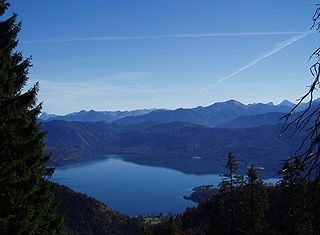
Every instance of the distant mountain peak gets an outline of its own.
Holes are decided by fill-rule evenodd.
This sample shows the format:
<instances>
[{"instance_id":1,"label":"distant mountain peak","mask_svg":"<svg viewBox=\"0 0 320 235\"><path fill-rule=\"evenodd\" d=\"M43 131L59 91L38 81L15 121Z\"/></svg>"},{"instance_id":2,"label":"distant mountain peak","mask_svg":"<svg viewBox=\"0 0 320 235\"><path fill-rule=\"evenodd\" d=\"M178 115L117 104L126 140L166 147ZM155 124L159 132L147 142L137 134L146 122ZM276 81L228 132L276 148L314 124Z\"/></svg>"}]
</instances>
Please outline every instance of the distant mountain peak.
<instances>
[{"instance_id":1,"label":"distant mountain peak","mask_svg":"<svg viewBox=\"0 0 320 235\"><path fill-rule=\"evenodd\" d=\"M224 103L231 103L237 105L244 105L242 103L236 100L232 99L228 100Z\"/></svg>"},{"instance_id":2,"label":"distant mountain peak","mask_svg":"<svg viewBox=\"0 0 320 235\"><path fill-rule=\"evenodd\" d=\"M47 120L51 118L58 116L54 114L50 114L46 112L43 112L39 117L39 119L43 120Z\"/></svg>"},{"instance_id":3,"label":"distant mountain peak","mask_svg":"<svg viewBox=\"0 0 320 235\"><path fill-rule=\"evenodd\" d=\"M294 107L295 104L291 102L288 100L284 100L278 105L281 106L286 106L292 108L290 107Z\"/></svg>"},{"instance_id":4,"label":"distant mountain peak","mask_svg":"<svg viewBox=\"0 0 320 235\"><path fill-rule=\"evenodd\" d=\"M217 102L209 106L210 108L210 106L214 106L219 105L217 106L226 105L228 106L233 105L240 106L244 106L244 104L236 100L232 99L222 102Z\"/></svg>"},{"instance_id":5,"label":"distant mountain peak","mask_svg":"<svg viewBox=\"0 0 320 235\"><path fill-rule=\"evenodd\" d=\"M223 102L217 102L212 104L212 105L206 107L196 108L199 109L206 109L208 108L212 110L223 110L237 107L243 107L246 105L236 100L232 99L231 99Z\"/></svg>"}]
</instances>

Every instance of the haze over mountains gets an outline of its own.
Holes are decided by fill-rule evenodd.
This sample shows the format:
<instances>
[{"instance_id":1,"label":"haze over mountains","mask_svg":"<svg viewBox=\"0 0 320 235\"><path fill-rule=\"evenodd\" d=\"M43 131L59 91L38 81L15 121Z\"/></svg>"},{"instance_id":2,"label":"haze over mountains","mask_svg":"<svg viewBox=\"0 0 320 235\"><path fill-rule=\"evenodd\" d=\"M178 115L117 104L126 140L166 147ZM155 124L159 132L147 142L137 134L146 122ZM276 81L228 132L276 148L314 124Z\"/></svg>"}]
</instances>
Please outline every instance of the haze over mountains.
<instances>
[{"instance_id":1,"label":"haze over mountains","mask_svg":"<svg viewBox=\"0 0 320 235\"><path fill-rule=\"evenodd\" d=\"M92 110L88 111L83 110L65 115L61 116L53 114L44 113L43 112L39 118L40 119L45 121L60 120L69 121L90 122L95 122L102 121L111 122L115 120L130 116L136 116L146 114L154 110L155 109L141 109L143 110L125 111L96 111Z\"/></svg>"},{"instance_id":2,"label":"haze over mountains","mask_svg":"<svg viewBox=\"0 0 320 235\"><path fill-rule=\"evenodd\" d=\"M182 122L187 122L212 127L218 127L218 126L242 116L247 116L256 115L273 112L282 113L287 113L294 105L294 104L286 100L277 105L270 103L265 104L259 103L246 105L234 100L230 100L225 102L218 102L206 107L199 106L195 108L188 108L190 109L180 108L175 110L155 109L148 109L129 111L96 111L92 110L88 111L83 110L79 112L68 114L63 116L59 116L52 114L43 113L40 117L41 120L49 121L56 120L87 122L93 122L104 121L109 123L114 122L125 125L137 124L150 121L159 123Z\"/></svg>"},{"instance_id":3,"label":"haze over mountains","mask_svg":"<svg viewBox=\"0 0 320 235\"><path fill-rule=\"evenodd\" d=\"M228 100L230 101L216 103L206 107L202 107L200 106L195 108L187 109L180 108L175 110L164 110L154 111L147 114L135 117L127 117L114 121L120 124L129 125L141 123L145 122L150 121L161 123L179 122L179 121L192 123L206 126L211 127L216 127L224 123L235 119L241 116L247 116L266 113L271 112L279 112L284 113L290 110L290 106L278 105L273 105L272 103L264 104L260 103L256 104L250 104L246 105L239 102L235 100Z\"/></svg>"}]
</instances>

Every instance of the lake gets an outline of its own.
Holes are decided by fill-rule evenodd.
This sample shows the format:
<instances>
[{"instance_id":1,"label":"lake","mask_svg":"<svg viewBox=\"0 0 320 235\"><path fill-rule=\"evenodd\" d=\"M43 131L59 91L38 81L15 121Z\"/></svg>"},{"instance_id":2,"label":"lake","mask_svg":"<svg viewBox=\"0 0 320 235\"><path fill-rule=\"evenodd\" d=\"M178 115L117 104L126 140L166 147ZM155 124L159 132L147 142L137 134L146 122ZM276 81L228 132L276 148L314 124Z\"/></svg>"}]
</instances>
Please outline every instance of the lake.
<instances>
[{"instance_id":1,"label":"lake","mask_svg":"<svg viewBox=\"0 0 320 235\"><path fill-rule=\"evenodd\" d=\"M56 168L52 181L65 185L76 191L92 196L98 200L103 202L110 208L126 215L157 215L161 213L178 213L182 212L188 207L196 206L196 204L181 197L192 193L191 189L196 186L209 184L218 185L220 181L220 175L196 175L183 173L176 170L160 167L141 165L123 160L120 156L112 155L97 161L77 164L62 168Z\"/></svg>"}]
</instances>

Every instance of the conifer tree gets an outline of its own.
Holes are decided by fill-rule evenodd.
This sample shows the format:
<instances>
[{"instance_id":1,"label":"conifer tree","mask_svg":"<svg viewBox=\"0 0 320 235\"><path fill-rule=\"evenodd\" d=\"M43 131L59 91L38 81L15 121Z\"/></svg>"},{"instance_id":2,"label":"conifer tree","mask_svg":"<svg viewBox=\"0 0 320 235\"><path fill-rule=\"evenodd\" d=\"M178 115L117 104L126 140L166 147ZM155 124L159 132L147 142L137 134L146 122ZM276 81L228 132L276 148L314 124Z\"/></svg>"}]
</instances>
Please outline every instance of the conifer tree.
<instances>
[{"instance_id":1,"label":"conifer tree","mask_svg":"<svg viewBox=\"0 0 320 235\"><path fill-rule=\"evenodd\" d=\"M63 221L56 213L56 204L53 196L50 191L50 186L48 179L54 170L44 166L48 158L43 152L45 134L41 132L37 118L41 109L41 105L36 105L36 97L38 89L38 84L35 84L32 88L25 92L23 90L28 79L28 68L31 66L30 59L24 59L21 53L16 50L18 43L17 35L21 29L21 24L17 22L17 14L12 14L8 19L3 19L5 13L9 6L6 0L0 0L0 230L1 234L59 234L63 228Z\"/></svg>"},{"instance_id":2,"label":"conifer tree","mask_svg":"<svg viewBox=\"0 0 320 235\"><path fill-rule=\"evenodd\" d=\"M230 192L231 197L232 196L234 192L235 189L243 184L243 177L237 174L239 168L239 164L235 157L232 153L229 153L228 156L227 164L225 166L228 172L224 174L223 173L223 178L221 184L220 182L221 190L223 191Z\"/></svg>"},{"instance_id":3,"label":"conifer tree","mask_svg":"<svg viewBox=\"0 0 320 235\"><path fill-rule=\"evenodd\" d=\"M250 165L248 170L245 184L243 188L242 209L241 215L242 219L242 223L241 230L246 234L267 234L266 212L268 204L268 197L266 189L261 178L259 177L255 167L252 165Z\"/></svg>"},{"instance_id":4,"label":"conifer tree","mask_svg":"<svg viewBox=\"0 0 320 235\"><path fill-rule=\"evenodd\" d=\"M217 198L215 205L214 212L216 215L210 229L212 233L223 234L238 234L239 224L239 218L238 218L241 208L241 197L239 188L243 185L243 177L237 174L239 168L239 164L235 157L232 153L229 153L228 158L227 164L225 166L228 172L223 175L222 181L220 184L220 192Z\"/></svg>"},{"instance_id":5,"label":"conifer tree","mask_svg":"<svg viewBox=\"0 0 320 235\"><path fill-rule=\"evenodd\" d=\"M275 210L271 213L274 215L278 215L279 220L274 222L277 231L281 232L281 234L312 234L312 226L310 210L312 206L311 205L311 197L309 189L309 185L302 175L305 168L303 163L300 159L296 158L285 162L280 173L283 177L277 189L280 195L278 197L278 205L274 206Z\"/></svg>"}]
</instances>

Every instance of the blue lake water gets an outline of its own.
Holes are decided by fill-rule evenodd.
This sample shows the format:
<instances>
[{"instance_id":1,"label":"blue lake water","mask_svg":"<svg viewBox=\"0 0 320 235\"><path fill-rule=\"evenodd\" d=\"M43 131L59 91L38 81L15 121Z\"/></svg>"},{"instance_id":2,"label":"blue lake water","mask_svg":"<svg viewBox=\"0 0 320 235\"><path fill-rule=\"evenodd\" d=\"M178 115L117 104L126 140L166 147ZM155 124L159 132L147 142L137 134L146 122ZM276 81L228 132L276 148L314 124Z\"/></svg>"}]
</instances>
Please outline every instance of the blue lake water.
<instances>
[{"instance_id":1,"label":"blue lake water","mask_svg":"<svg viewBox=\"0 0 320 235\"><path fill-rule=\"evenodd\" d=\"M220 179L220 175L195 175L182 173L182 172L166 168L140 165L122 160L119 156L110 156L98 161L77 164L63 168L56 168L55 172L52 179L54 181L68 186L75 191L87 194L106 204L110 208L127 215L157 215L161 213L176 213L183 212L187 207L191 207L197 204L183 199L182 196L191 194L191 189L197 186L207 184L219 185Z\"/></svg>"}]
</instances>

